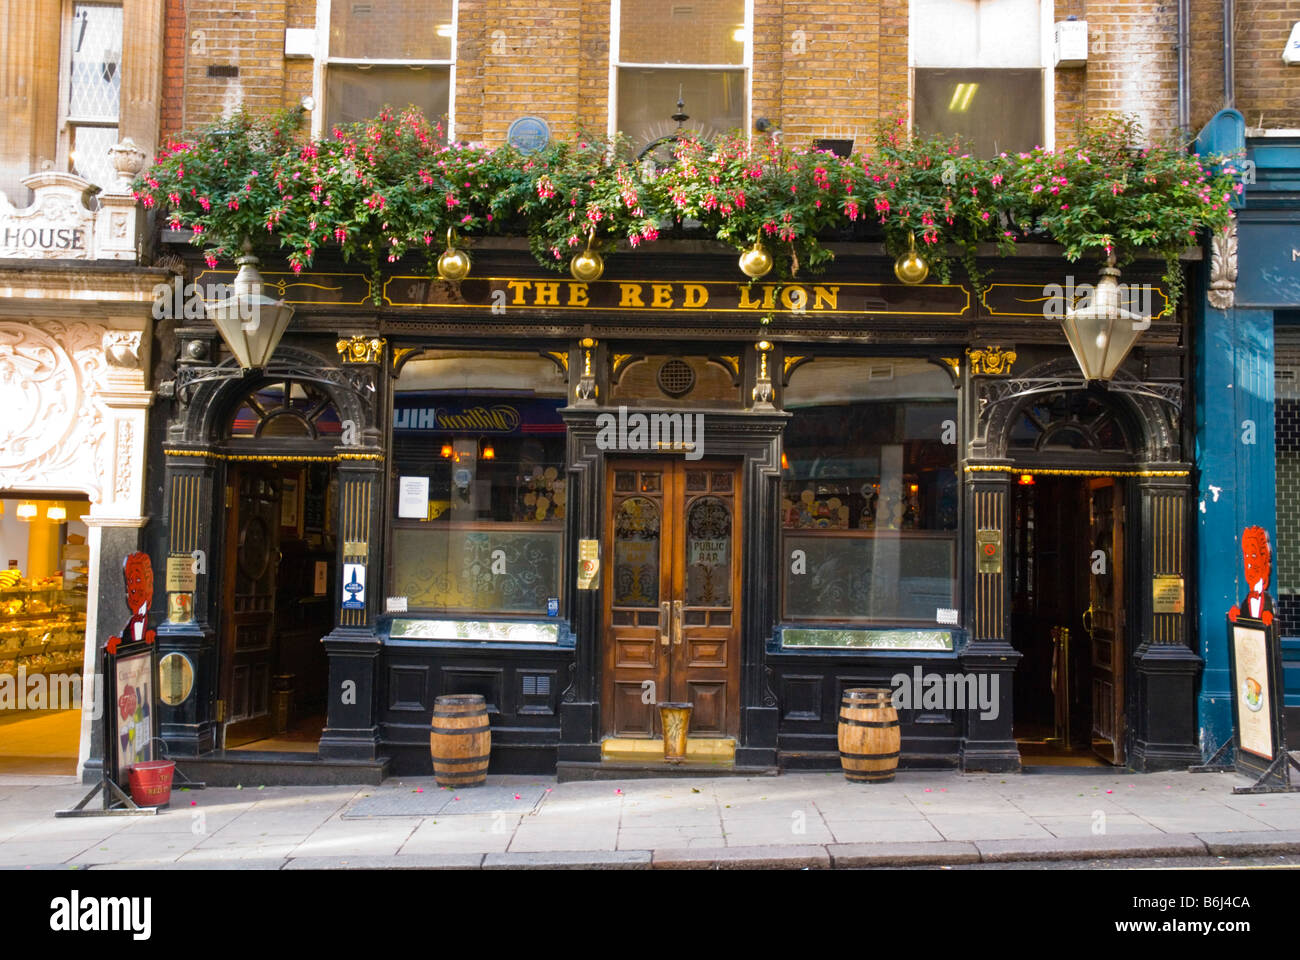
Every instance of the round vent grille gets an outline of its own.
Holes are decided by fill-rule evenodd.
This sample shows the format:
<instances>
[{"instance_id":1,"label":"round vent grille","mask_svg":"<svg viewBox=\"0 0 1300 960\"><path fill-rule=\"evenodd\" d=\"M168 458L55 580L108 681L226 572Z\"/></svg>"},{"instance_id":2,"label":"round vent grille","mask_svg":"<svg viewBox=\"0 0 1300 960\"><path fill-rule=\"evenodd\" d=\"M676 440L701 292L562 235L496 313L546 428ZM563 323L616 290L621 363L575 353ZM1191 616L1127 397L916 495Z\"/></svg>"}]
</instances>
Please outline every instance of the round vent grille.
<instances>
[{"instance_id":1,"label":"round vent grille","mask_svg":"<svg viewBox=\"0 0 1300 960\"><path fill-rule=\"evenodd\" d=\"M658 384L663 393L671 397L681 397L689 393L695 385L695 373L688 363L678 358L673 358L664 362L659 369L657 377Z\"/></svg>"}]
</instances>

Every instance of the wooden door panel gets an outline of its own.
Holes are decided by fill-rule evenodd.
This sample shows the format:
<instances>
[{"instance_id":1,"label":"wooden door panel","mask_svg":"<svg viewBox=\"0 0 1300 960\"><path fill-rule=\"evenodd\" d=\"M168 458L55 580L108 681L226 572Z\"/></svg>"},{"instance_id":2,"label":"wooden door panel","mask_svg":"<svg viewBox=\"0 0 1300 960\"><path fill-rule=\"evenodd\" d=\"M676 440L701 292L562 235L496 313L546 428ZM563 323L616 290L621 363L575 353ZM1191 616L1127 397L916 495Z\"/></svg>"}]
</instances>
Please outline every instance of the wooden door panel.
<instances>
[{"instance_id":1,"label":"wooden door panel","mask_svg":"<svg viewBox=\"0 0 1300 960\"><path fill-rule=\"evenodd\" d=\"M607 478L603 588L603 696L608 708L602 713L603 734L627 737L651 737L657 735L659 720L655 702L664 699L668 686L669 661L661 604L671 592L671 565L666 560L673 532L671 511L665 509L666 488L671 486L671 464L661 461L624 461L610 467ZM645 681L654 682L653 697L644 697Z\"/></svg>"},{"instance_id":2,"label":"wooden door panel","mask_svg":"<svg viewBox=\"0 0 1300 960\"><path fill-rule=\"evenodd\" d=\"M740 518L736 500L737 469L729 464L684 465L680 483L681 536L674 546L674 589L684 606L680 642L673 647L672 698L694 702L691 731L700 736L736 736L739 716L738 619L734 614L740 594L739 561L741 546Z\"/></svg>"},{"instance_id":3,"label":"wooden door panel","mask_svg":"<svg viewBox=\"0 0 1300 960\"><path fill-rule=\"evenodd\" d=\"M281 482L273 470L246 465L235 470L231 479L234 508L229 511L227 556L225 570L222 654L224 664L226 713L223 743L227 748L270 735L269 688L275 654L274 606L279 557L280 504Z\"/></svg>"},{"instance_id":4,"label":"wooden door panel","mask_svg":"<svg viewBox=\"0 0 1300 960\"><path fill-rule=\"evenodd\" d=\"M643 703L643 687L641 681L628 681L619 679L613 685L612 697L613 711L613 726L618 736L629 737L651 737L655 735L655 713L650 706Z\"/></svg>"},{"instance_id":5,"label":"wooden door panel","mask_svg":"<svg viewBox=\"0 0 1300 960\"><path fill-rule=\"evenodd\" d=\"M1089 628L1092 658L1092 738L1094 751L1108 762L1119 765L1125 761L1124 670L1126 658L1124 634L1125 513L1121 486L1112 477L1089 480L1089 559L1091 572L1089 580ZM1102 570L1093 569L1099 552L1104 562Z\"/></svg>"},{"instance_id":6,"label":"wooden door panel","mask_svg":"<svg viewBox=\"0 0 1300 960\"><path fill-rule=\"evenodd\" d=\"M691 721L691 733L702 736L722 737L729 734L728 698L729 688L735 685L724 682L703 682L693 681L686 684L686 693L688 700L694 704Z\"/></svg>"},{"instance_id":7,"label":"wooden door panel","mask_svg":"<svg viewBox=\"0 0 1300 960\"><path fill-rule=\"evenodd\" d=\"M653 669L657 667L658 654L657 656L658 642L655 638L642 639L622 638L615 638L617 652L614 665L619 668L646 668Z\"/></svg>"},{"instance_id":8,"label":"wooden door panel","mask_svg":"<svg viewBox=\"0 0 1300 960\"><path fill-rule=\"evenodd\" d=\"M687 660L687 667L700 667L725 668L728 664L728 655L729 638L725 637L706 639L687 639L689 654Z\"/></svg>"}]
</instances>

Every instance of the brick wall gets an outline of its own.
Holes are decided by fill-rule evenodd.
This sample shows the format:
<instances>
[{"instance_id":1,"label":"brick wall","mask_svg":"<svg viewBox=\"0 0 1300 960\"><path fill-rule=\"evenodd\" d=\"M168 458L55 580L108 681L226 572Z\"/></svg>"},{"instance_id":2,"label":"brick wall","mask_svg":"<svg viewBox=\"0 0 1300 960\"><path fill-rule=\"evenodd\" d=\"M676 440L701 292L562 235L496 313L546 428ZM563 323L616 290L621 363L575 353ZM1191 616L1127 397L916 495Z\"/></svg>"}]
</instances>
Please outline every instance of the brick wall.
<instances>
[{"instance_id":1,"label":"brick wall","mask_svg":"<svg viewBox=\"0 0 1300 960\"><path fill-rule=\"evenodd\" d=\"M1088 0L1085 11L1089 26L1089 59L1084 80L1083 111L1085 116L1118 113L1137 115L1149 133L1158 135L1171 131L1177 123L1177 5L1175 0Z\"/></svg>"},{"instance_id":2,"label":"brick wall","mask_svg":"<svg viewBox=\"0 0 1300 960\"><path fill-rule=\"evenodd\" d=\"M1234 70L1236 108L1240 110L1249 128L1282 129L1300 129L1300 65L1286 66L1280 57L1293 25L1300 20L1300 0L1238 0L1234 28L1235 61ZM1193 128L1198 129L1224 105L1222 1L1218 0L1192 0L1192 108Z\"/></svg>"},{"instance_id":3,"label":"brick wall","mask_svg":"<svg viewBox=\"0 0 1300 960\"><path fill-rule=\"evenodd\" d=\"M802 145L820 137L853 137L860 143L880 119L906 112L909 100L908 19L906 2L835 0L753 0L751 117L769 119L791 142ZM458 139L500 143L511 120L528 113L545 117L557 138L606 129L607 124L610 5L606 0L559 0L543 8L523 0L460 0L455 95ZM316 0L166 0L169 55L163 99L163 127L170 132L212 121L238 102L257 110L294 105L313 90L313 61L283 58L283 28L314 26ZM1087 118L1108 112L1135 112L1153 133L1171 130L1176 120L1176 0L1057 0L1054 13L1058 21L1073 13L1090 21L1090 54L1087 68L1056 70L1053 79L1056 142L1070 142ZM1267 126L1300 126L1299 68L1283 68L1279 55L1292 19L1300 19L1300 0L1252 0L1239 15L1238 100L1252 125L1262 115ZM1199 124L1218 106L1218 0L1193 0L1193 118ZM672 6L695 6L703 24L706 0L680 0L663 6L662 22L643 17L640 29L664 33L655 43L672 43L666 27ZM209 77L209 66L238 66L239 77ZM203 31L206 52L198 53L194 31Z\"/></svg>"}]
</instances>

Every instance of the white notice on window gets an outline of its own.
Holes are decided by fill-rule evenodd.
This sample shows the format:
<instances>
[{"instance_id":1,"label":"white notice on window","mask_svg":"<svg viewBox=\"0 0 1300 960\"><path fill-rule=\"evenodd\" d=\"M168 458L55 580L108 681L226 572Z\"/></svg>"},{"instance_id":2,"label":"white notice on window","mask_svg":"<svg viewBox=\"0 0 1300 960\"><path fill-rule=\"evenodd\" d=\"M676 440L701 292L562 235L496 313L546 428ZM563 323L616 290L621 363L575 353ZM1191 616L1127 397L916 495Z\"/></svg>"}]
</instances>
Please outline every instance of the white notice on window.
<instances>
[{"instance_id":1,"label":"white notice on window","mask_svg":"<svg viewBox=\"0 0 1300 960\"><path fill-rule=\"evenodd\" d=\"M398 518L426 519L428 514L428 500L429 480L428 476L401 476L399 480Z\"/></svg>"},{"instance_id":2,"label":"white notice on window","mask_svg":"<svg viewBox=\"0 0 1300 960\"><path fill-rule=\"evenodd\" d=\"M950 608L938 608L936 612L936 621L945 624L957 624L958 620L958 611Z\"/></svg>"}]
</instances>

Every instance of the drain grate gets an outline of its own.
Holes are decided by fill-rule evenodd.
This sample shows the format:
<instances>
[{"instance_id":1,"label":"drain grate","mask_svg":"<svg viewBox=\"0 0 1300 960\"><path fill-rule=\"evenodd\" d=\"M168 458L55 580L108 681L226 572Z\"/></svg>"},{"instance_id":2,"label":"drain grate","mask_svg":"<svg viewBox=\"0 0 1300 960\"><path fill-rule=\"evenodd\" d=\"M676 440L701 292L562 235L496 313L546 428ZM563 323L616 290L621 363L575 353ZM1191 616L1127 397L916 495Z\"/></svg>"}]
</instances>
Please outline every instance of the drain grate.
<instances>
[{"instance_id":1,"label":"drain grate","mask_svg":"<svg viewBox=\"0 0 1300 960\"><path fill-rule=\"evenodd\" d=\"M343 815L343 819L357 819L388 816L439 816L500 813L527 814L535 808L545 794L545 787L509 787L485 786L455 790L451 789L443 790L431 782L420 794L410 787L386 789L359 800Z\"/></svg>"}]
</instances>

